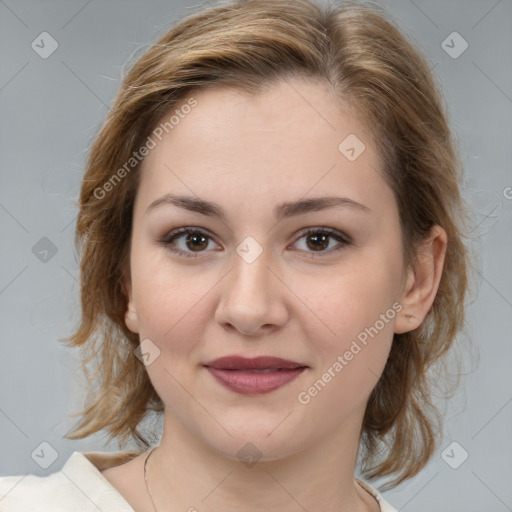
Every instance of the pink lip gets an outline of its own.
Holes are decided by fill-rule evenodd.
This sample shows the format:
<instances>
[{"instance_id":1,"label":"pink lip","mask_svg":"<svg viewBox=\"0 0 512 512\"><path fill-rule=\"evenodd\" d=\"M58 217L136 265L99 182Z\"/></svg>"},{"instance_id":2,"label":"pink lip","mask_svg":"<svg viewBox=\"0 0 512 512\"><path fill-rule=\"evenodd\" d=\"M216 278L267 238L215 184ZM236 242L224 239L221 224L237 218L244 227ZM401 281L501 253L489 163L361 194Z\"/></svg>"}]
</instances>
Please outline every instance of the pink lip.
<instances>
[{"instance_id":1,"label":"pink lip","mask_svg":"<svg viewBox=\"0 0 512 512\"><path fill-rule=\"evenodd\" d=\"M305 370L307 366L296 362L269 356L262 356L250 359L239 356L226 356L209 362L204 365L217 381L229 389L242 394L258 394L267 393L279 388L292 380ZM260 370L271 370L264 373Z\"/></svg>"},{"instance_id":2,"label":"pink lip","mask_svg":"<svg viewBox=\"0 0 512 512\"><path fill-rule=\"evenodd\" d=\"M271 356L261 356L253 358L246 358L242 356L232 355L234 356L226 356L212 360L204 364L204 366L220 369L233 370L243 370L258 369L262 370L267 369L294 369L306 366L306 365L293 361Z\"/></svg>"}]
</instances>

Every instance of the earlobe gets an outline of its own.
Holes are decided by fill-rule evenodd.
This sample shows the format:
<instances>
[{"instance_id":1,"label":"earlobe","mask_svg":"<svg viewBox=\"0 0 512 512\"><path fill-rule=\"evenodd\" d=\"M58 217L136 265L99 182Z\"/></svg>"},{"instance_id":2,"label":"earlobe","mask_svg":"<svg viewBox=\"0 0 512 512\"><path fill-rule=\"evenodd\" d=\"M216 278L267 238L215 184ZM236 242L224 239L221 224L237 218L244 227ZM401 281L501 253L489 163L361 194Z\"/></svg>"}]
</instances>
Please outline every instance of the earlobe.
<instances>
[{"instance_id":1,"label":"earlobe","mask_svg":"<svg viewBox=\"0 0 512 512\"><path fill-rule=\"evenodd\" d=\"M130 308L130 306L129 306L125 314L125 323L129 330L133 332L134 333L139 333L138 323L138 319L136 311Z\"/></svg>"},{"instance_id":2,"label":"earlobe","mask_svg":"<svg viewBox=\"0 0 512 512\"><path fill-rule=\"evenodd\" d=\"M425 241L417 250L417 259L414 268L409 268L405 285L401 297L402 309L396 319L394 332L399 334L411 331L419 327L427 315L433 303L438 290L443 270L447 244L447 236L445 230L436 224Z\"/></svg>"}]
</instances>

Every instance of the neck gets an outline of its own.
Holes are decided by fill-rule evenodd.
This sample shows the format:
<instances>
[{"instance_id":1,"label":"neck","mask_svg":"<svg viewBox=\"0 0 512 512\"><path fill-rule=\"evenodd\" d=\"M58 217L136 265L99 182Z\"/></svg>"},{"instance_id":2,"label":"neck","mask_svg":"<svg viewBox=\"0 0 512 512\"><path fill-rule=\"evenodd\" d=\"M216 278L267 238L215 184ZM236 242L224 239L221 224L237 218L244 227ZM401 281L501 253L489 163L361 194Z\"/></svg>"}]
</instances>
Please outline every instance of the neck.
<instances>
[{"instance_id":1,"label":"neck","mask_svg":"<svg viewBox=\"0 0 512 512\"><path fill-rule=\"evenodd\" d=\"M148 469L149 488L158 512L166 510L207 511L222 510L226 512L244 511L251 512L277 508L282 512L294 512L300 508L313 512L356 512L368 510L368 496L362 498L363 491L357 489L354 482L354 472L359 442L359 430L354 428L335 433L298 452L286 447L292 454L284 457L276 455L274 460L269 460L264 456L258 457L252 447L258 442L245 446L251 460L242 461L236 454L224 454L214 449L197 436L193 436L171 415L165 414L162 441L151 457ZM240 448L247 444L239 441Z\"/></svg>"}]
</instances>

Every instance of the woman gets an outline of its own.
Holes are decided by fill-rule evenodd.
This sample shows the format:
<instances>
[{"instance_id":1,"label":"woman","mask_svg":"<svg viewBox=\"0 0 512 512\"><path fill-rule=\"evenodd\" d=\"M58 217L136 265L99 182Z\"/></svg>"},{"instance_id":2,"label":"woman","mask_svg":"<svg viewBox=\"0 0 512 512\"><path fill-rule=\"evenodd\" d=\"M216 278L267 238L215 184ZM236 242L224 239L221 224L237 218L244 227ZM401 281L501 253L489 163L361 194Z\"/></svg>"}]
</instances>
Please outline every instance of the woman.
<instances>
[{"instance_id":1,"label":"woman","mask_svg":"<svg viewBox=\"0 0 512 512\"><path fill-rule=\"evenodd\" d=\"M468 265L463 242L465 213L458 185L461 169L438 90L425 60L380 11L355 3L323 8L307 0L238 0L196 13L179 22L133 65L91 150L81 189L76 239L81 251L81 322L69 342L83 349L84 367L95 364L90 393L79 424L68 438L79 440L103 429L122 444L135 439L138 449L111 454L74 452L61 471L46 477L6 477L0 480L1 510L231 511L292 510L352 512L395 511L372 485L353 476L358 466L367 478L390 477L388 489L417 474L434 454L440 423L429 394L429 368L447 352L463 324ZM153 447L140 423L153 411L163 420L159 444Z\"/></svg>"}]
</instances>

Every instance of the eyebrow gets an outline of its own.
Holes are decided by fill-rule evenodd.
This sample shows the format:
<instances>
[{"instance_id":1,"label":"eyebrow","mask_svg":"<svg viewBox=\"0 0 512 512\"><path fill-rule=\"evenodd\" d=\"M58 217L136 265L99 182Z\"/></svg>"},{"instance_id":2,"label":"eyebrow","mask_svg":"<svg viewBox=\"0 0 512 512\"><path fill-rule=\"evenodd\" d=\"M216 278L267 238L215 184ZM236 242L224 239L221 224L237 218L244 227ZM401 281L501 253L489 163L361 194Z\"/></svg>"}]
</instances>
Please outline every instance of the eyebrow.
<instances>
[{"instance_id":1,"label":"eyebrow","mask_svg":"<svg viewBox=\"0 0 512 512\"><path fill-rule=\"evenodd\" d=\"M349 208L370 214L371 209L364 205L346 197L329 196L323 197L305 199L292 202L286 202L280 203L274 207L273 215L275 219L279 220L311 212L319 211L331 208ZM170 204L186 210L221 219L225 219L225 214L221 206L215 203L191 196L180 196L167 194L152 202L146 210L146 214L158 206L164 204Z\"/></svg>"}]
</instances>

